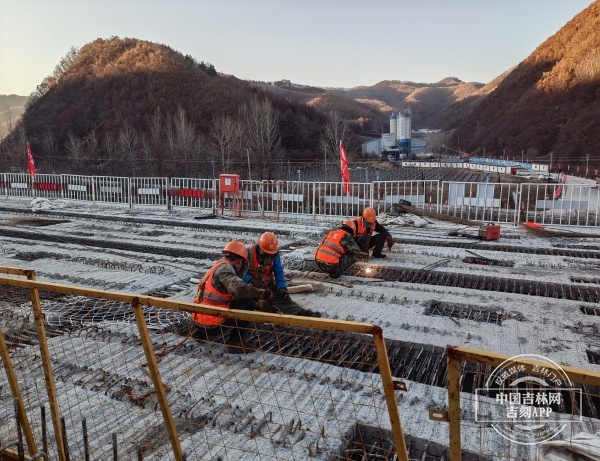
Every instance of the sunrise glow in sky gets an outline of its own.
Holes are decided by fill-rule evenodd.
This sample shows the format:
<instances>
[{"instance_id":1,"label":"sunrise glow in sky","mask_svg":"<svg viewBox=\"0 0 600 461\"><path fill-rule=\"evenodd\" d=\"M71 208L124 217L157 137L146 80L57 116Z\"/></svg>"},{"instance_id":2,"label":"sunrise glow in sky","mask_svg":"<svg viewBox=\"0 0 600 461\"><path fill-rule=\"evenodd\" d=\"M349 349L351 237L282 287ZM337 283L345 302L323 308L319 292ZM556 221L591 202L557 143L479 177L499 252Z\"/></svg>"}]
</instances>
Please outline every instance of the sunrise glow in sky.
<instances>
[{"instance_id":1,"label":"sunrise glow in sky","mask_svg":"<svg viewBox=\"0 0 600 461\"><path fill-rule=\"evenodd\" d=\"M383 80L402 80L433 83L451 75L465 81L487 83L523 60L571 19L591 4L590 0L204 0L0 0L0 94L28 95L52 72L59 61L73 46L81 47L97 38L128 37L164 44L182 53L214 65L216 70L242 79L268 81L287 79L295 83L326 87L350 87L374 84Z\"/></svg>"}]
</instances>

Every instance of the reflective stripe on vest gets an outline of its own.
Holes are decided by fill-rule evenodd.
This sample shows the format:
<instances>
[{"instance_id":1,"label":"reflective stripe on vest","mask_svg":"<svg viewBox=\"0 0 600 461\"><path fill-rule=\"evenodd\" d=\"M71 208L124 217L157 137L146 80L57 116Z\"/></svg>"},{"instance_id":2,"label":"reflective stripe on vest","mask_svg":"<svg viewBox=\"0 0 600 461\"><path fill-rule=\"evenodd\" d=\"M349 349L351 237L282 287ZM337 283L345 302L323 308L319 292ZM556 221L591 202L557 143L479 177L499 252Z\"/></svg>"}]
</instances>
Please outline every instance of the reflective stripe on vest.
<instances>
[{"instance_id":1,"label":"reflective stripe on vest","mask_svg":"<svg viewBox=\"0 0 600 461\"><path fill-rule=\"evenodd\" d=\"M374 229L376 225L376 221L372 223L372 227L368 228L364 226L364 221L362 217L359 217L355 219L356 227L356 235L359 236L364 235L368 235L372 234Z\"/></svg>"},{"instance_id":2,"label":"reflective stripe on vest","mask_svg":"<svg viewBox=\"0 0 600 461\"><path fill-rule=\"evenodd\" d=\"M202 289L202 299L201 304L217 307L225 309L229 309L229 303L235 299L236 296L221 292L216 289L213 284L213 277L216 270L223 264L230 264L228 261L223 259L217 262L210 270L203 289L199 286L199 290ZM201 325L208 326L215 326L220 324L224 321L224 317L198 313L193 313L192 316L194 322ZM194 303L199 303L195 298Z\"/></svg>"},{"instance_id":3,"label":"reflective stripe on vest","mask_svg":"<svg viewBox=\"0 0 600 461\"><path fill-rule=\"evenodd\" d=\"M256 245L252 245L249 249L249 263L248 267L247 272L253 279L257 279L262 280L265 285L267 285L273 282L274 284L274 275L272 271L272 264L270 265L261 266L258 260L258 253ZM273 255L274 258L277 255Z\"/></svg>"},{"instance_id":4,"label":"reflective stripe on vest","mask_svg":"<svg viewBox=\"0 0 600 461\"><path fill-rule=\"evenodd\" d=\"M329 232L321 243L315 254L315 260L330 264L339 264L340 258L346 251L342 246L340 242L346 233L343 229L338 229Z\"/></svg>"}]
</instances>

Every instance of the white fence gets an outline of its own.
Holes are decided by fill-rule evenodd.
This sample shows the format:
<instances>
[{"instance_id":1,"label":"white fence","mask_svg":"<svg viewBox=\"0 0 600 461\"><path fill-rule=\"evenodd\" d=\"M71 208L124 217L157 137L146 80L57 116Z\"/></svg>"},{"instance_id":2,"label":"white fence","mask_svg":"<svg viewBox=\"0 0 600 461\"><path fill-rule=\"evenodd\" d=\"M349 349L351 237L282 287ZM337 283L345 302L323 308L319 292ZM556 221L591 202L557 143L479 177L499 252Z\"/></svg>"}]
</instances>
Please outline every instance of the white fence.
<instances>
[{"instance_id":1,"label":"white fence","mask_svg":"<svg viewBox=\"0 0 600 461\"><path fill-rule=\"evenodd\" d=\"M330 217L349 217L359 215L365 207L372 206L380 213L392 211L394 204L405 201L418 208L469 220L511 223L530 221L540 224L568 226L599 226L600 195L596 185L564 184L525 184L421 180L354 183L349 186L335 182L279 181L241 181L238 193L220 193L218 180L191 178L139 177L135 178L121 177L40 174L34 178L28 174L0 173L0 196L57 199L119 204L134 207L196 208L218 213L230 213L236 216L259 216L267 218L278 218L282 215L304 215Z\"/></svg>"}]
</instances>

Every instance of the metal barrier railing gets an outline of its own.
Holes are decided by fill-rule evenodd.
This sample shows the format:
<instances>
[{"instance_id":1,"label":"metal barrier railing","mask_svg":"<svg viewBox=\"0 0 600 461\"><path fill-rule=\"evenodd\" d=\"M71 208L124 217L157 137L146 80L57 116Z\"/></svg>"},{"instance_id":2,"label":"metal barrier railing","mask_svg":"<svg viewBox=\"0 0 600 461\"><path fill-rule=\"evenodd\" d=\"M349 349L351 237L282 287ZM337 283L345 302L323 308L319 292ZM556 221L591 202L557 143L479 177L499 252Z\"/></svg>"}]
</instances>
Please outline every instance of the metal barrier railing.
<instances>
[{"instance_id":1,"label":"metal barrier railing","mask_svg":"<svg viewBox=\"0 0 600 461\"><path fill-rule=\"evenodd\" d=\"M0 267L0 322L0 345L4 374L0 373L0 382L8 381L22 418L12 417L12 399L0 399L0 440L13 439L18 428L24 428L28 456L35 456L41 439L45 452L60 459L118 459L119 452L127 459L184 459L212 453L225 457L271 457L274 449L294 458L333 457L348 448L358 420L391 432L397 459L408 460L395 391L406 387L393 381L381 327L374 324L223 309L130 293L112 292L37 281L33 271ZM190 312L218 315L236 322L249 321L254 353L249 361L227 354L222 338L193 341ZM327 360L332 351L356 347L375 349L376 360L366 364L357 353L351 363ZM302 338L320 336L313 351L296 347ZM46 429L44 409L49 406L53 426ZM81 433L74 429L81 424Z\"/></svg>"},{"instance_id":2,"label":"metal barrier railing","mask_svg":"<svg viewBox=\"0 0 600 461\"><path fill-rule=\"evenodd\" d=\"M389 211L392 206L403 200L411 203L413 207L438 212L438 199L439 181L435 180L423 180L421 181L395 181L373 182L373 202L372 206L380 213Z\"/></svg>"},{"instance_id":3,"label":"metal barrier railing","mask_svg":"<svg viewBox=\"0 0 600 461\"><path fill-rule=\"evenodd\" d=\"M410 202L415 207L462 219L511 223L530 221L544 225L596 227L600 224L600 195L596 184L527 184L429 180L379 181L368 183L353 183L349 186L335 182L278 181L240 181L240 191L236 197L229 193L220 198L218 181L211 179L183 178L141 178L39 174L35 178L23 173L1 173L0 178L0 194L9 197L37 197L49 199L64 199L122 204L137 206L201 208L213 210L234 209L234 216L245 215L278 218L282 214L297 215L350 217L359 215L366 206L374 206L379 213L392 210L394 204L402 200Z\"/></svg>"},{"instance_id":4,"label":"metal barrier railing","mask_svg":"<svg viewBox=\"0 0 600 461\"><path fill-rule=\"evenodd\" d=\"M511 223L517 222L519 217L519 198L521 194L519 184L468 182L442 182L439 194L440 212L456 218L480 221L489 221Z\"/></svg>"},{"instance_id":5,"label":"metal barrier railing","mask_svg":"<svg viewBox=\"0 0 600 461\"><path fill-rule=\"evenodd\" d=\"M600 224L599 219L600 202L598 186L591 184L571 184L554 183L550 184L523 184L521 190L523 212L524 219L541 224L550 224L565 226L575 226L596 227Z\"/></svg>"},{"instance_id":6,"label":"metal barrier railing","mask_svg":"<svg viewBox=\"0 0 600 461\"><path fill-rule=\"evenodd\" d=\"M463 450L467 450L483 459L496 459L500 453L502 459L528 460L539 459L537 451L547 441L556 438L569 425L570 429L565 444L574 443L575 427L594 433L600 429L598 401L600 403L600 372L559 365L543 357L527 355L514 357L491 352L447 346L448 372L448 409L430 409L430 420L449 422L450 461L461 461ZM466 382L472 387L471 392L465 392Z\"/></svg>"}]
</instances>

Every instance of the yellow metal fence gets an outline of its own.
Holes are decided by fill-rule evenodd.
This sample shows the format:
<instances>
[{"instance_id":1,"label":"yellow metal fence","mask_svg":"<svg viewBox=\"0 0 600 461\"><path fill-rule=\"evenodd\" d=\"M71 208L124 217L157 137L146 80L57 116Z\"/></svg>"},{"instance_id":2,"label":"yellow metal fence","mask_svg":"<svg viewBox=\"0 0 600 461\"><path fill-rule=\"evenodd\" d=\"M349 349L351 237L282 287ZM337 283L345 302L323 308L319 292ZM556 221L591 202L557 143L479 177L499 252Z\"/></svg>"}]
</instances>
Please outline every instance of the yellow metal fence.
<instances>
[{"instance_id":1,"label":"yellow metal fence","mask_svg":"<svg viewBox=\"0 0 600 461\"><path fill-rule=\"evenodd\" d=\"M594 434L600 431L600 372L559 365L544 357L529 355L511 357L506 355L460 347L447 347L448 370L448 409L430 411L430 419L449 422L449 436L450 460L457 461L467 458L465 452L484 460L530 460L563 459L546 457L545 452L555 444L575 444L582 434ZM579 459L573 451L570 459ZM465 387L470 387L470 392L465 392Z\"/></svg>"},{"instance_id":2,"label":"yellow metal fence","mask_svg":"<svg viewBox=\"0 0 600 461\"><path fill-rule=\"evenodd\" d=\"M20 438L24 456L66 460L144 459L148 460L245 459L350 459L348 453L367 452L373 439L365 440L365 427L374 428L385 456L408 459L395 393L403 384L393 381L381 328L371 324L325 319L296 317L249 311L228 311L149 296L89 289L37 281L34 272L0 267L0 311L0 347L3 366L0 372L0 447ZM253 352L241 355L228 352L225 338L195 341L190 312L215 313L248 324L247 345ZM353 350L349 361L340 360L337 352Z\"/></svg>"}]
</instances>

